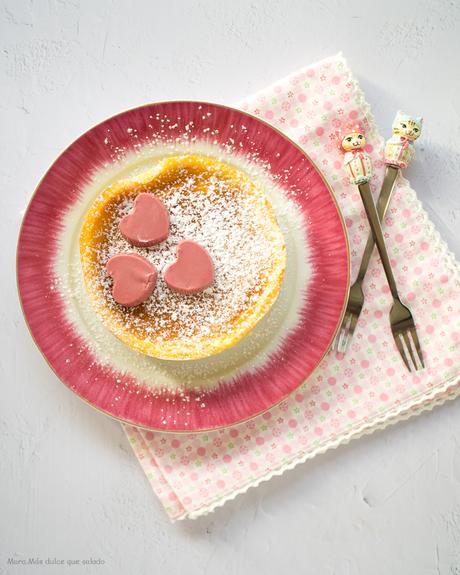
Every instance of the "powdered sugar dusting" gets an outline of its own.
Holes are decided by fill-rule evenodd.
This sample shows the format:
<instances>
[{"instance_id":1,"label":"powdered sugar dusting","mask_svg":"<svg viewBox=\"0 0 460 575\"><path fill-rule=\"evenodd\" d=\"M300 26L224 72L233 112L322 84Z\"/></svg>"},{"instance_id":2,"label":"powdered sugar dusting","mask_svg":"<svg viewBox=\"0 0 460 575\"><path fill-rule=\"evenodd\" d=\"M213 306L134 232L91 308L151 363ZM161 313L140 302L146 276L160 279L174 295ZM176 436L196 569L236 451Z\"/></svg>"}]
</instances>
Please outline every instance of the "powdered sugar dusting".
<instances>
[{"instance_id":1,"label":"powdered sugar dusting","mask_svg":"<svg viewBox=\"0 0 460 575\"><path fill-rule=\"evenodd\" d=\"M237 322L239 327L246 321L251 321L251 311L273 281L277 282L284 268L284 239L273 219L272 210L262 190L254 186L242 172L232 170L233 179L219 177L220 163L194 156L169 158L165 169L169 175L167 185L152 190L162 200L170 215L170 233L168 239L150 248L135 248L119 232L118 223L132 208L134 195L121 195L104 208L105 224L103 235L104 239L97 247L96 268L93 281L102 286L101 295L111 310L121 328L136 333L137 337L157 342L172 339L180 345L197 347L202 339L208 346L210 338L228 334ZM123 308L114 302L111 292L112 281L105 270L105 265L112 256L125 252L135 252L147 258L156 268L159 274L156 289L146 302L136 308ZM184 239L192 240L205 247L213 260L215 268L215 282L204 292L194 295L177 294L168 288L162 277L165 268L176 259L176 246ZM196 161L202 167L196 172Z\"/></svg>"}]
</instances>

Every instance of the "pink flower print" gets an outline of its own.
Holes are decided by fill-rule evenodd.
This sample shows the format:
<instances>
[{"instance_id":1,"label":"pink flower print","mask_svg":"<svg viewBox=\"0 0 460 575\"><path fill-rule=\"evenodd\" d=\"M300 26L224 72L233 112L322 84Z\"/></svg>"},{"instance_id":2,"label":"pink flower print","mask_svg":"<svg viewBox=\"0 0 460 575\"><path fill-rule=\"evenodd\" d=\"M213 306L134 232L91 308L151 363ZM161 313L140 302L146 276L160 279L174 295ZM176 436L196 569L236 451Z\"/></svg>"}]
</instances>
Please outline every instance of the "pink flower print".
<instances>
[{"instance_id":1,"label":"pink flower print","mask_svg":"<svg viewBox=\"0 0 460 575\"><path fill-rule=\"evenodd\" d=\"M270 452L268 452L265 456L266 460L271 463L273 463L275 460L276 459L274 454Z\"/></svg>"}]
</instances>

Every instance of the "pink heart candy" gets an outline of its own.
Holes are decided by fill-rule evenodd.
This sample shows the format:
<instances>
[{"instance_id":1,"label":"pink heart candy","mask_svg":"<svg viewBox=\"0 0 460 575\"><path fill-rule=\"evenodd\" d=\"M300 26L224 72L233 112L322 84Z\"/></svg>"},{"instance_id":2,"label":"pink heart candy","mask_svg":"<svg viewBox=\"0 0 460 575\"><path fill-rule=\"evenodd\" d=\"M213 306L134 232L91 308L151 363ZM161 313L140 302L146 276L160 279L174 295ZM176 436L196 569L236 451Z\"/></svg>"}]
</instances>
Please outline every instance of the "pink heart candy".
<instances>
[{"instance_id":1,"label":"pink heart candy","mask_svg":"<svg viewBox=\"0 0 460 575\"><path fill-rule=\"evenodd\" d=\"M171 290L186 294L192 294L202 291L211 285L214 280L214 267L212 259L206 250L198 244L190 240L186 240L179 243L176 250L177 260L166 268L164 275L164 280Z\"/></svg>"},{"instance_id":2,"label":"pink heart candy","mask_svg":"<svg viewBox=\"0 0 460 575\"><path fill-rule=\"evenodd\" d=\"M138 305L148 299L152 293L155 287L157 279L157 272L155 267L145 258L135 253L120 253L110 258L106 265L106 269L108 273L113 279L112 295L115 301L120 304L129 307L133 307Z\"/></svg>"},{"instance_id":3,"label":"pink heart candy","mask_svg":"<svg viewBox=\"0 0 460 575\"><path fill-rule=\"evenodd\" d=\"M122 218L119 224L119 229L122 235L133 245L139 247L147 247L152 246L166 239L169 233L169 215L163 203L151 193L140 193L135 199L131 212Z\"/></svg>"}]
</instances>

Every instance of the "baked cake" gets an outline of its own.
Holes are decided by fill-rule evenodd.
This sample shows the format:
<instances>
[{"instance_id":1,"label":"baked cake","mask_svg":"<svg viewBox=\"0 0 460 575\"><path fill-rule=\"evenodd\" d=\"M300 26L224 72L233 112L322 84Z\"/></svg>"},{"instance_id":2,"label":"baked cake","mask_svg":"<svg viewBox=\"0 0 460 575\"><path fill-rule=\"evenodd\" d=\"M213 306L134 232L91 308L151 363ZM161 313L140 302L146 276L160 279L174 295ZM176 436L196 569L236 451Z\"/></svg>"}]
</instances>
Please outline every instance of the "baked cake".
<instances>
[{"instance_id":1,"label":"baked cake","mask_svg":"<svg viewBox=\"0 0 460 575\"><path fill-rule=\"evenodd\" d=\"M139 176L117 182L106 189L96 198L85 216L80 237L80 253L85 284L94 309L110 331L131 348L157 358L172 360L186 360L203 358L220 352L234 345L250 331L268 311L278 296L285 272L286 256L284 240L272 207L261 187L244 172L224 162L202 155L185 155L165 158L152 170Z\"/></svg>"}]
</instances>

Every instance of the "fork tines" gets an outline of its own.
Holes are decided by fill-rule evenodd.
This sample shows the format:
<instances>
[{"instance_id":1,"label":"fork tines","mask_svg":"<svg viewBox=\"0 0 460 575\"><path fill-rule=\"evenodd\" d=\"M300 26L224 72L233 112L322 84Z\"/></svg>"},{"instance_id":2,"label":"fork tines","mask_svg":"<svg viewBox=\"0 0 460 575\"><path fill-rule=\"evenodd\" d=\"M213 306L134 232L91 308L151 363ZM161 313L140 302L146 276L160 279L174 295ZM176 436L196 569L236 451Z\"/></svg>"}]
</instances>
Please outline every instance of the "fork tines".
<instances>
[{"instance_id":1,"label":"fork tines","mask_svg":"<svg viewBox=\"0 0 460 575\"><path fill-rule=\"evenodd\" d=\"M393 331L393 336L399 352L406 366L409 371L417 371L425 368L420 344L415 327L412 327L406 330Z\"/></svg>"},{"instance_id":2,"label":"fork tines","mask_svg":"<svg viewBox=\"0 0 460 575\"><path fill-rule=\"evenodd\" d=\"M357 315L347 310L339 330L334 340L332 347L333 350L340 353L345 354L347 350L349 342L353 336L358 319Z\"/></svg>"}]
</instances>

